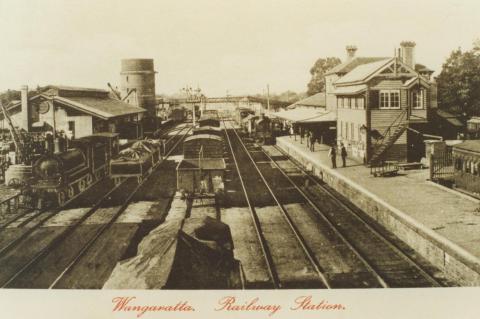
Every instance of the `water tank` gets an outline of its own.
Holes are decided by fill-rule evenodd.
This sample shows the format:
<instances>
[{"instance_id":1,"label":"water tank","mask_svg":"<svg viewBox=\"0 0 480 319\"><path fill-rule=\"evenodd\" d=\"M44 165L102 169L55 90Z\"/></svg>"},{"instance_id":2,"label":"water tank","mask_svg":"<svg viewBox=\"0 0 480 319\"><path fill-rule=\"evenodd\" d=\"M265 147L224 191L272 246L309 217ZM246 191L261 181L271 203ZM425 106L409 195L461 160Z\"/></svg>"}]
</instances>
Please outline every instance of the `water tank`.
<instances>
[{"instance_id":1,"label":"water tank","mask_svg":"<svg viewBox=\"0 0 480 319\"><path fill-rule=\"evenodd\" d=\"M155 78L154 63L153 59L124 59L121 61L120 86L121 94L122 98L126 97L131 90L136 90L130 94L125 101L130 104L141 107L147 110L147 115L153 117L156 115Z\"/></svg>"}]
</instances>

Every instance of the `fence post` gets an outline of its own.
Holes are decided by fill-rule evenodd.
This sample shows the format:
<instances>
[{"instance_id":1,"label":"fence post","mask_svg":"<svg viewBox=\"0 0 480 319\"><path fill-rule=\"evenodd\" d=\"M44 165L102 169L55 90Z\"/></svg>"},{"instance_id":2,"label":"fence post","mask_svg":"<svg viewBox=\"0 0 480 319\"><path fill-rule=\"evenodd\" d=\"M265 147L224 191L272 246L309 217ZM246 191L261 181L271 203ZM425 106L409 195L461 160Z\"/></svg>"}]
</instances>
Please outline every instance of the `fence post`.
<instances>
[{"instance_id":1,"label":"fence post","mask_svg":"<svg viewBox=\"0 0 480 319\"><path fill-rule=\"evenodd\" d=\"M432 180L433 180L434 170L434 155L431 153L429 156L429 179Z\"/></svg>"}]
</instances>

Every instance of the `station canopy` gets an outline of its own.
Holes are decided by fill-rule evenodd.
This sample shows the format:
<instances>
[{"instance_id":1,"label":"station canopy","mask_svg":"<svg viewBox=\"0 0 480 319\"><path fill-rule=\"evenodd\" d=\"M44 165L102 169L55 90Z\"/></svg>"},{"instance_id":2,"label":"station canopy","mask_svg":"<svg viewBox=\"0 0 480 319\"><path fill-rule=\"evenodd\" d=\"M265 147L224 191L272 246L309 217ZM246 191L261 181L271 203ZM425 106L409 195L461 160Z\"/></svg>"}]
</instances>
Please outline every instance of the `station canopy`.
<instances>
[{"instance_id":1,"label":"station canopy","mask_svg":"<svg viewBox=\"0 0 480 319\"><path fill-rule=\"evenodd\" d=\"M336 121L336 113L332 111L328 111L315 109L311 108L295 108L297 109L288 110L275 113L271 113L271 115L294 123L312 123L331 122Z\"/></svg>"}]
</instances>

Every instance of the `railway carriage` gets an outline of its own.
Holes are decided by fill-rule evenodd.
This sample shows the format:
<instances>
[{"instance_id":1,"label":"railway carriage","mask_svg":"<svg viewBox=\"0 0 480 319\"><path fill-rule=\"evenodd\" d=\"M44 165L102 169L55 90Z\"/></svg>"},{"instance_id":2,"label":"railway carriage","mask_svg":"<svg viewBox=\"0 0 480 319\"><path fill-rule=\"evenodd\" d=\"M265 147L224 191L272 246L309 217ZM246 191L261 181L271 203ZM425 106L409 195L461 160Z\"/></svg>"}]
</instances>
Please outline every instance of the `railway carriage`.
<instances>
[{"instance_id":1,"label":"railway carriage","mask_svg":"<svg viewBox=\"0 0 480 319\"><path fill-rule=\"evenodd\" d=\"M46 205L61 206L71 199L77 196L91 186L105 177L109 175L109 163L112 158L117 155L119 146L117 133L99 133L72 141L68 150L62 153L44 155L37 159L33 165L33 177L29 184L30 190L39 207Z\"/></svg>"},{"instance_id":2,"label":"railway carriage","mask_svg":"<svg viewBox=\"0 0 480 319\"><path fill-rule=\"evenodd\" d=\"M209 134L197 134L184 139L183 148L184 159L177 165L177 188L182 191L194 195L206 193L213 193L218 194L224 192L224 187L223 178L226 167L224 159L224 139L220 136Z\"/></svg>"},{"instance_id":3,"label":"railway carriage","mask_svg":"<svg viewBox=\"0 0 480 319\"><path fill-rule=\"evenodd\" d=\"M212 127L220 127L220 121L218 118L212 117L203 117L205 118L200 118L198 121L199 127L211 126Z\"/></svg>"},{"instance_id":4,"label":"railway carriage","mask_svg":"<svg viewBox=\"0 0 480 319\"><path fill-rule=\"evenodd\" d=\"M185 139L183 143L183 152L184 158L197 158L201 157L206 158L223 158L224 152L224 141L222 137L214 135L206 134L200 134L198 135L193 135Z\"/></svg>"},{"instance_id":5,"label":"railway carriage","mask_svg":"<svg viewBox=\"0 0 480 319\"><path fill-rule=\"evenodd\" d=\"M195 135L200 135L204 134L213 135L221 137L223 137L223 134L222 129L218 128L220 127L208 126L201 126L203 127L194 128L192 131L194 136Z\"/></svg>"}]
</instances>

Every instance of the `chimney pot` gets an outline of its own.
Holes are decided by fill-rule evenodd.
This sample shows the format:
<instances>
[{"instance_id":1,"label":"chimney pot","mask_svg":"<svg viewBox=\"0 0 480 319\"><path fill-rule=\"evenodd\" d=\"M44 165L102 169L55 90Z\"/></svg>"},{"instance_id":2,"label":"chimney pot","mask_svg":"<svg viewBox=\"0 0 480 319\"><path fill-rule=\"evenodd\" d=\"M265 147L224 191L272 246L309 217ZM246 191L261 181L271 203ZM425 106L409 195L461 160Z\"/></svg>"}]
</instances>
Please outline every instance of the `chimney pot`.
<instances>
[{"instance_id":1,"label":"chimney pot","mask_svg":"<svg viewBox=\"0 0 480 319\"><path fill-rule=\"evenodd\" d=\"M352 60L355 56L356 50L357 52L357 47L353 45L347 45L346 47L347 57L347 61L348 61Z\"/></svg>"},{"instance_id":2,"label":"chimney pot","mask_svg":"<svg viewBox=\"0 0 480 319\"><path fill-rule=\"evenodd\" d=\"M402 62L409 66L410 68L415 69L415 50L416 43L412 41L403 41L400 43L401 47L401 56Z\"/></svg>"}]
</instances>

